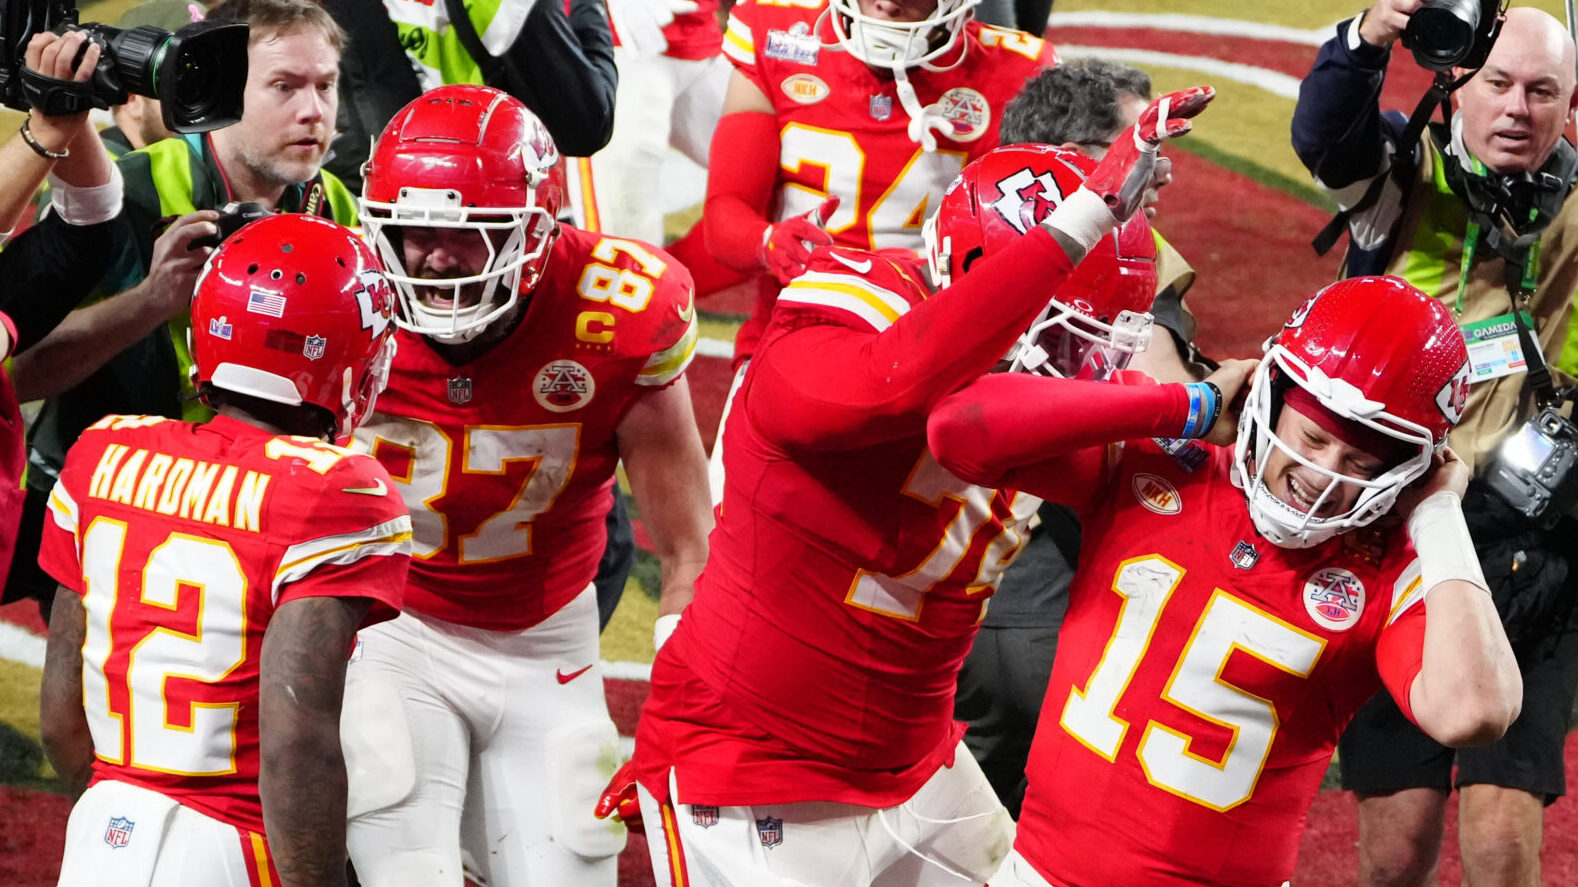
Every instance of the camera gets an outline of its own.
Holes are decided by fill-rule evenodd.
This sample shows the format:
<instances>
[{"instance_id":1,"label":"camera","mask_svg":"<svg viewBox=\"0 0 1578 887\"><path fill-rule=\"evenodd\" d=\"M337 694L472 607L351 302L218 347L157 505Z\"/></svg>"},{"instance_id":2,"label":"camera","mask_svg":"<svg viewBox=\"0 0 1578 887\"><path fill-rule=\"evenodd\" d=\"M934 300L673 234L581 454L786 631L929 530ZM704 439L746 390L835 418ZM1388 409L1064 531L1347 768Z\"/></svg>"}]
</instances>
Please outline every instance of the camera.
<instances>
[{"instance_id":1,"label":"camera","mask_svg":"<svg viewBox=\"0 0 1578 887\"><path fill-rule=\"evenodd\" d=\"M232 235L248 224L273 213L261 205L251 202L230 202L220 210L221 216L216 222L218 233L214 236L192 239L188 248L194 250L202 247L217 248Z\"/></svg>"},{"instance_id":2,"label":"camera","mask_svg":"<svg viewBox=\"0 0 1578 887\"><path fill-rule=\"evenodd\" d=\"M1515 509L1548 530L1578 499L1578 472L1572 471L1578 460L1578 427L1552 408L1546 408L1501 442L1486 470L1485 480L1488 486Z\"/></svg>"},{"instance_id":3,"label":"camera","mask_svg":"<svg viewBox=\"0 0 1578 887\"><path fill-rule=\"evenodd\" d=\"M78 26L76 0L0 0L0 103L21 111L34 106L48 115L67 114L124 103L132 93L161 100L164 126L177 133L203 132L230 125L240 120L247 74L248 25L237 22L195 22L173 33L148 24L124 31L98 22ZM25 48L34 35L46 31L82 30L103 49L93 77L82 83L58 80L25 69L23 62Z\"/></svg>"},{"instance_id":4,"label":"camera","mask_svg":"<svg viewBox=\"0 0 1578 887\"><path fill-rule=\"evenodd\" d=\"M1410 49L1417 64L1427 69L1445 73L1455 67L1476 69L1483 64L1499 32L1502 20L1501 9L1502 0L1426 0L1410 17L1402 38L1403 45Z\"/></svg>"}]
</instances>

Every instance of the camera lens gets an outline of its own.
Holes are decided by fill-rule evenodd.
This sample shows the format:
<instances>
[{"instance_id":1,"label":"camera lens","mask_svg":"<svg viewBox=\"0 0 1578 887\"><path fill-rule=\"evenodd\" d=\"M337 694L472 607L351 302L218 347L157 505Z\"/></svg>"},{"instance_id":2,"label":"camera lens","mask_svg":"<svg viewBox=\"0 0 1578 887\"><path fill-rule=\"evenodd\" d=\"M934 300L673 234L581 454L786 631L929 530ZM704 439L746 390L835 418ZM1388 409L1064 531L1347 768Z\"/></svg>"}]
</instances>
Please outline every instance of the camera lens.
<instances>
[{"instance_id":1,"label":"camera lens","mask_svg":"<svg viewBox=\"0 0 1578 887\"><path fill-rule=\"evenodd\" d=\"M1419 66L1438 71L1446 71L1463 61L1474 48L1476 31L1480 25L1481 9L1479 0L1427 0L1424 4L1411 15L1404 34L1404 43L1412 52Z\"/></svg>"},{"instance_id":2,"label":"camera lens","mask_svg":"<svg viewBox=\"0 0 1578 887\"><path fill-rule=\"evenodd\" d=\"M203 21L181 28L164 48L157 62L157 96L164 104L165 124L174 132L194 132L212 130L233 124L240 119L247 73L247 25L239 23Z\"/></svg>"}]
</instances>

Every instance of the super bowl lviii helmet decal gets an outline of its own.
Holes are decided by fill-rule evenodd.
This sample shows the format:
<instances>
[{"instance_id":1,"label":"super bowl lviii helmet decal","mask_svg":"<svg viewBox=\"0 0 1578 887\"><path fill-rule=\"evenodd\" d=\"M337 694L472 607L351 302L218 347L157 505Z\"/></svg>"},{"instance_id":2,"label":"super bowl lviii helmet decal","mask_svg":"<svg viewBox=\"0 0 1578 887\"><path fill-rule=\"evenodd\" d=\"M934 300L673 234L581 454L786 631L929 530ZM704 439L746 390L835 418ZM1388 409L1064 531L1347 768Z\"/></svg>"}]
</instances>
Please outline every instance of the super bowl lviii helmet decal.
<instances>
[{"instance_id":1,"label":"super bowl lviii helmet decal","mask_svg":"<svg viewBox=\"0 0 1578 887\"><path fill-rule=\"evenodd\" d=\"M557 231L556 218L564 198L558 151L544 124L513 96L486 86L454 85L431 90L402 108L384 129L364 170L364 192L359 204L362 223L389 275L399 299L399 326L447 342L468 341L515 306L522 292L529 292L540 278ZM446 252L476 255L481 267L409 265L410 245L443 242ZM415 252L432 258L441 254L425 246Z\"/></svg>"},{"instance_id":2,"label":"super bowl lviii helmet decal","mask_svg":"<svg viewBox=\"0 0 1578 887\"><path fill-rule=\"evenodd\" d=\"M277 214L252 222L226 240L209 258L199 278L191 308L193 375L200 394L215 388L283 404L321 406L333 419L332 436L347 436L371 413L377 395L385 385L394 351L394 295L369 248L353 232L327 219L311 215Z\"/></svg>"},{"instance_id":3,"label":"super bowl lviii helmet decal","mask_svg":"<svg viewBox=\"0 0 1578 887\"><path fill-rule=\"evenodd\" d=\"M1102 379L1126 365L1130 357L1148 346L1151 332L1150 310L1157 288L1156 241L1143 213L1137 213L1091 249L1072 274L1050 296L1046 307L1020 338L1008 356L1014 370L1073 378ZM946 287L977 262L1000 251L1029 232L1081 185L1097 162L1077 152L1044 145L1014 145L994 149L966 167L950 186L923 230L932 277L939 287Z\"/></svg>"},{"instance_id":4,"label":"super bowl lviii helmet decal","mask_svg":"<svg viewBox=\"0 0 1578 887\"><path fill-rule=\"evenodd\" d=\"M1255 526L1269 541L1284 548L1308 548L1347 530L1369 524L1388 511L1403 488L1429 470L1433 455L1446 445L1448 432L1463 416L1470 380L1470 365L1462 334L1444 305L1396 277L1358 277L1331 284L1300 306L1268 345L1241 413L1233 465L1233 481L1244 490ZM1357 477L1332 471L1300 455L1296 441L1285 441L1276 433L1280 413L1290 397L1349 426L1353 434L1388 452L1370 454L1382 459L1381 469L1374 477ZM1326 483L1306 509L1285 501L1267 487L1266 466L1274 450L1324 477ZM1340 501L1345 484L1359 488L1353 507L1340 514L1317 516L1329 499Z\"/></svg>"},{"instance_id":5,"label":"super bowl lviii helmet decal","mask_svg":"<svg viewBox=\"0 0 1578 887\"><path fill-rule=\"evenodd\" d=\"M961 45L960 36L980 0L939 0L930 12L916 21L896 21L866 14L860 9L860 0L831 0L822 16L831 18L830 25L838 46L863 63L880 68L902 70L923 65L940 70L958 64L963 52L948 65L939 67L932 64Z\"/></svg>"}]
</instances>

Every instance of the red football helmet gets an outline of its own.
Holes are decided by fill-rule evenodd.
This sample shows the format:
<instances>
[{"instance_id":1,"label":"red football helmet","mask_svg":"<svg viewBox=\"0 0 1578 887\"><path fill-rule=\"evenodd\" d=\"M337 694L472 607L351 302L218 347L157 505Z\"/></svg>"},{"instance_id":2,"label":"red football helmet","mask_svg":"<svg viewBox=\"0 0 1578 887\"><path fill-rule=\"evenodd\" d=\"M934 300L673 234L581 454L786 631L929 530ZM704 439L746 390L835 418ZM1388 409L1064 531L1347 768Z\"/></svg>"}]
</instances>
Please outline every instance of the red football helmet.
<instances>
[{"instance_id":1,"label":"red football helmet","mask_svg":"<svg viewBox=\"0 0 1578 887\"><path fill-rule=\"evenodd\" d=\"M364 170L364 189L360 204L361 220L394 285L400 301L399 325L416 333L451 342L468 340L515 305L521 292L528 292L538 283L555 237L564 188L557 148L543 123L513 96L486 86L452 85L431 90L402 108L384 129ZM464 243L445 242L449 252L474 252L483 267L427 268L431 249L421 248L423 267L407 267L408 239L439 237L445 231L464 231Z\"/></svg>"},{"instance_id":2,"label":"red football helmet","mask_svg":"<svg viewBox=\"0 0 1578 887\"><path fill-rule=\"evenodd\" d=\"M1276 545L1292 548L1310 547L1349 529L1368 524L1390 509L1400 491L1430 468L1433 454L1446 445L1448 432L1462 418L1470 383L1470 364L1463 337L1445 305L1395 277L1358 277L1329 285L1300 306L1268 345L1241 414L1234 461L1233 481L1243 488L1258 530ZM1358 478L1329 471L1300 456L1296 447L1278 437L1275 426L1290 387L1297 386L1339 421L1352 423L1352 432L1390 446L1394 460L1373 478ZM1307 512L1285 502L1266 489L1264 472L1273 448L1332 479ZM1321 519L1313 515L1342 485L1351 484L1362 488L1352 509L1343 514Z\"/></svg>"},{"instance_id":3,"label":"red football helmet","mask_svg":"<svg viewBox=\"0 0 1578 887\"><path fill-rule=\"evenodd\" d=\"M1013 369L1059 376L1102 379L1127 364L1129 357L1147 347L1150 337L1150 308L1157 292L1156 241L1143 213L1138 213L1092 248L1008 355ZM1022 144L997 148L968 165L950 186L924 229L932 275L938 287L945 287L980 259L1001 250L1032 229L1081 184L1097 162L1074 151L1043 145Z\"/></svg>"},{"instance_id":4,"label":"red football helmet","mask_svg":"<svg viewBox=\"0 0 1578 887\"><path fill-rule=\"evenodd\" d=\"M353 232L322 217L279 213L252 222L230 237L210 256L197 283L191 310L191 344L194 379L201 393L211 387L289 405L311 404L325 409L334 419L333 437L347 436L371 413L376 396L384 388L394 350L394 297L370 250Z\"/></svg>"}]
</instances>

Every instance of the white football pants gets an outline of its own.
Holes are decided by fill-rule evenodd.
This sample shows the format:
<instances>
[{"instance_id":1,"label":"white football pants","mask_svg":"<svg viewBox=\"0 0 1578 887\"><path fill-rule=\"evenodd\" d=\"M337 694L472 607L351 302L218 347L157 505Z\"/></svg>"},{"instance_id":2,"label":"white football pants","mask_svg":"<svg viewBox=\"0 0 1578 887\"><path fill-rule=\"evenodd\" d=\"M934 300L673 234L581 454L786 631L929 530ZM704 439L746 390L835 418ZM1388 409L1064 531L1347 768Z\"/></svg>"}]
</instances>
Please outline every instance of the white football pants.
<instances>
[{"instance_id":1,"label":"white football pants","mask_svg":"<svg viewBox=\"0 0 1578 887\"><path fill-rule=\"evenodd\" d=\"M360 880L367 887L462 887L461 845L490 887L614 886L626 835L623 825L594 819L591 811L619 763L616 731L607 711L600 666L595 591L590 587L546 621L518 633L471 628L410 612L362 631L348 669L341 731L350 782L348 844Z\"/></svg>"}]
</instances>

